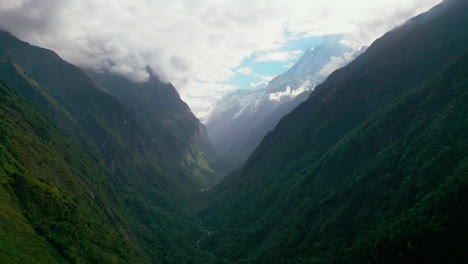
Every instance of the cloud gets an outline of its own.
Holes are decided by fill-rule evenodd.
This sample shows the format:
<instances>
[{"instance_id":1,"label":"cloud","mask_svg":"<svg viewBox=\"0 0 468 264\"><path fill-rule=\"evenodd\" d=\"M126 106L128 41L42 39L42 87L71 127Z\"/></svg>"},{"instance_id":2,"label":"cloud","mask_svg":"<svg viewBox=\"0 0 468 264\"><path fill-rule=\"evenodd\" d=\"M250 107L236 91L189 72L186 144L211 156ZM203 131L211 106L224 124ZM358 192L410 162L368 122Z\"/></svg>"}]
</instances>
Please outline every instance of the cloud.
<instances>
[{"instance_id":1,"label":"cloud","mask_svg":"<svg viewBox=\"0 0 468 264\"><path fill-rule=\"evenodd\" d=\"M252 75L253 73L253 72L252 68L248 67L243 67L237 70L237 72L238 72L245 75Z\"/></svg>"},{"instance_id":2,"label":"cloud","mask_svg":"<svg viewBox=\"0 0 468 264\"><path fill-rule=\"evenodd\" d=\"M315 85L311 85L311 81L305 81L301 86L296 89L292 90L290 86L288 85L285 91L282 91L274 93L269 94L269 100L278 102L283 98L294 98L299 95L307 91L313 91L315 87Z\"/></svg>"},{"instance_id":3,"label":"cloud","mask_svg":"<svg viewBox=\"0 0 468 264\"><path fill-rule=\"evenodd\" d=\"M296 64L293 62L286 64L282 67L285 68L290 68Z\"/></svg>"},{"instance_id":4,"label":"cloud","mask_svg":"<svg viewBox=\"0 0 468 264\"><path fill-rule=\"evenodd\" d=\"M2 2L0 2L0 10L6 10L19 8L23 6L26 1L27 0L2 0Z\"/></svg>"},{"instance_id":5,"label":"cloud","mask_svg":"<svg viewBox=\"0 0 468 264\"><path fill-rule=\"evenodd\" d=\"M0 0L0 27L33 44L52 49L65 59L80 66L109 70L123 75L135 81L144 81L148 76L146 69L147 64L163 79L172 82L196 114L207 111L206 106L227 89L237 89L222 85L235 75L234 69L238 68L244 59L254 55L260 56L264 60L283 61L298 54L277 52L288 40L301 37L343 33L348 33L350 37L345 40L347 44L357 47L370 44L374 39L398 24L440 2L440 0L383 0L379 1L361 0L238 0L234 1L208 0L99 0Z\"/></svg>"},{"instance_id":6,"label":"cloud","mask_svg":"<svg viewBox=\"0 0 468 264\"><path fill-rule=\"evenodd\" d=\"M260 62L286 62L295 59L299 58L297 57L303 52L300 50L294 50L294 51L274 52L270 52L259 55L255 60L255 61Z\"/></svg>"},{"instance_id":7,"label":"cloud","mask_svg":"<svg viewBox=\"0 0 468 264\"><path fill-rule=\"evenodd\" d=\"M263 81L270 81L277 76L269 76L261 75L257 75L257 77L258 77Z\"/></svg>"},{"instance_id":8,"label":"cloud","mask_svg":"<svg viewBox=\"0 0 468 264\"><path fill-rule=\"evenodd\" d=\"M250 84L251 87L255 88L263 86L265 86L269 83L268 82L262 81L261 82L251 83Z\"/></svg>"},{"instance_id":9,"label":"cloud","mask_svg":"<svg viewBox=\"0 0 468 264\"><path fill-rule=\"evenodd\" d=\"M211 83L205 83L188 80L186 85L192 88L183 90L180 94L182 98L192 109L198 109L197 116L202 120L209 114L212 103L218 101L221 97L229 92L237 89L237 87L232 85L227 84Z\"/></svg>"},{"instance_id":10,"label":"cloud","mask_svg":"<svg viewBox=\"0 0 468 264\"><path fill-rule=\"evenodd\" d=\"M345 66L355 58L358 52L354 51L356 52L346 52L343 56L339 57L333 56L331 57L329 62L318 72L318 75L323 78L325 78L329 75L334 71Z\"/></svg>"}]
</instances>

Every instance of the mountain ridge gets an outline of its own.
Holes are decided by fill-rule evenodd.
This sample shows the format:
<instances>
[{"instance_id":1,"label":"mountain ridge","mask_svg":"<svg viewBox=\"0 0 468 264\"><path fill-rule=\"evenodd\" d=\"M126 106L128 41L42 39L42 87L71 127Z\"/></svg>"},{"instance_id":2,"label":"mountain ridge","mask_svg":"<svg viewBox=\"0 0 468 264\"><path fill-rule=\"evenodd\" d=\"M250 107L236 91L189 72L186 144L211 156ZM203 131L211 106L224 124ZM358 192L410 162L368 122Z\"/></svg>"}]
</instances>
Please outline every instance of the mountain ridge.
<instances>
[{"instance_id":1,"label":"mountain ridge","mask_svg":"<svg viewBox=\"0 0 468 264\"><path fill-rule=\"evenodd\" d=\"M327 77L319 72L330 63L333 57L340 58L347 53L351 53L351 48L340 43L342 35L325 36L322 43L313 49L307 49L303 55L293 67L284 73L275 77L269 82L267 87L259 90L250 90L242 89L225 96L216 103L206 124L209 137L215 150L221 159L231 163L226 170L234 169L242 164L254 150L269 130L273 129L282 116L291 111L309 95L316 85L323 81Z\"/></svg>"},{"instance_id":2,"label":"mountain ridge","mask_svg":"<svg viewBox=\"0 0 468 264\"><path fill-rule=\"evenodd\" d=\"M378 211L359 207L360 201L371 203L373 198L395 207L407 208L403 200L389 201L389 191L395 185L389 185L392 181L398 184L401 177L396 174L397 164L383 160L375 160L380 172L369 178L374 184L367 190L360 187L358 173L370 174L372 166L356 153L335 154L333 161L324 159L332 152L343 148L340 142L379 112L391 107L414 88L427 82L436 83L431 77L440 73L451 86L451 81L465 83L467 30L458 26L466 23L466 1L435 7L435 12L441 12L439 16L432 16L423 23L396 28L374 42L366 51L347 66L332 73L323 84L317 86L308 99L283 118L273 131L269 133L243 166L223 180L207 197L207 207L199 214L210 230L216 230L213 235L206 238L204 247L233 262L278 263L285 261L315 263L353 263L353 257L345 256L347 250L353 250L354 237L366 240L366 226L360 223L375 223L386 217L374 203L368 207ZM419 161L413 166L406 164L403 180L418 176L415 187L438 193L437 187L427 184L423 177L413 171ZM421 148L403 144L384 156L392 161L397 154L411 149L420 156L430 155L422 151L424 144L420 143ZM461 182L466 176L460 168L439 174L447 178L438 178L437 184L443 185L453 171ZM457 101L453 94L442 94L441 98L455 101L462 114L467 114L462 101ZM463 117L441 112L442 116L448 115L458 126L463 126ZM428 107L436 102L437 97L428 105L423 107L417 117L430 116ZM431 131L426 136L432 145L442 147ZM457 129L448 126L457 136L457 141L461 146L465 144ZM371 137L362 143L362 148L374 148ZM403 125L396 130L401 136L407 133ZM369 255L362 254L360 263L370 261ZM366 211L366 214L355 216L353 209ZM410 199L411 210L416 211L417 203ZM399 217L396 210L388 214L395 220ZM465 189L464 185L459 182L452 188ZM362 132L361 140L366 139L370 131ZM401 195L415 195L403 188ZM461 56L460 60L447 69L448 65ZM458 153L456 163L464 164ZM439 87L429 85L430 89L440 91ZM458 88L457 94L463 95L463 89ZM385 133L385 125L377 131ZM448 251L444 251L443 257L449 257ZM464 197L457 190L456 197ZM405 106L409 115L411 107ZM419 216L426 217L427 210ZM415 255L405 255L409 260ZM462 156L467 154L458 148ZM432 209L432 203L424 204ZM448 236L454 233L443 233ZM382 185L375 183L380 180Z\"/></svg>"},{"instance_id":3,"label":"mountain ridge","mask_svg":"<svg viewBox=\"0 0 468 264\"><path fill-rule=\"evenodd\" d=\"M18 40L8 33L0 32L0 44L2 48L0 74L1 80L33 103L70 136L80 141L82 147L86 148L87 155L94 157L96 163L91 166L87 166L85 172L94 175L89 171L102 170L110 173L106 182L93 183L97 189L103 187L112 189L114 193L100 200L108 202L119 201L116 206L102 207L94 212L99 214L120 216L122 224L118 226L109 226L110 232L119 235L114 243L119 243L124 239L131 241L129 246L121 246L119 250L129 249L127 253L121 253L121 262L110 256L117 263L138 259L140 263L158 263L171 258L186 259L200 258L204 255L196 247L193 241L199 233L196 221L192 221L187 203L200 188L205 188L205 183L191 169L181 166L170 154L158 149L151 141L144 126L139 124L137 114L113 97L98 89L92 80L76 67L63 61L53 52L31 46ZM50 244L64 256L77 262L76 255L80 255L65 245L50 240ZM94 263L113 263L105 255L105 251L97 248L95 253L82 253L98 260L85 260ZM72 219L71 227L86 232L86 228ZM63 239L73 239L74 233L62 232ZM68 179L76 180L80 173L72 173ZM52 183L51 188L62 188L58 183ZM61 213L50 207L48 213ZM82 195L76 198L78 202L88 196ZM71 131L67 128L70 124L76 127ZM28 175L25 179L29 182L32 178ZM28 214L34 207L24 211ZM78 152L79 146L71 151ZM44 214L39 212L37 219ZM174 245L167 248L163 245ZM43 195L42 191L35 195ZM20 152L20 158L25 153ZM50 224L45 217L45 223ZM74 247L75 243L69 243Z\"/></svg>"},{"instance_id":4,"label":"mountain ridge","mask_svg":"<svg viewBox=\"0 0 468 264\"><path fill-rule=\"evenodd\" d=\"M31 46L0 30L0 220L0 260L1 264L36 263L70 264L75 263L302 263L464 263L468 257L468 145L468 27L468 1L447 0L425 13L412 19L381 37L351 63L333 73L321 84L303 95L305 101L282 118L274 128L264 137L245 163L210 189L219 176L210 167L210 149L203 126L180 97L172 84L161 82L148 67L150 77L147 82L136 83L108 72L97 72L79 68L64 61L52 51ZM285 107L276 109L278 115L290 111ZM294 70L302 73L311 69L297 66ZM274 92L284 92L287 83L280 87ZM235 116L239 111L233 108L231 115Z\"/></svg>"}]
</instances>

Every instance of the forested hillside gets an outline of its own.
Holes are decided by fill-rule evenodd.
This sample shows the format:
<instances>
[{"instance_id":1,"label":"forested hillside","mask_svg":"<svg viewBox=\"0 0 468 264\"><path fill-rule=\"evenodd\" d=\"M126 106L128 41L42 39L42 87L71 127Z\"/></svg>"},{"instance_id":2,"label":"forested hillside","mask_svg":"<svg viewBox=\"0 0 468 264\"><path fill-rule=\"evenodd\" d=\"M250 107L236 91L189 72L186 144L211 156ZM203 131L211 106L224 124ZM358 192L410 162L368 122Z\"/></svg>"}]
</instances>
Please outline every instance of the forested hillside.
<instances>
[{"instance_id":1,"label":"forested hillside","mask_svg":"<svg viewBox=\"0 0 468 264\"><path fill-rule=\"evenodd\" d=\"M459 26L467 23L466 2L457 1L453 3L445 2L427 13L388 33L373 43L366 52L346 67L335 72L311 94L309 99L280 121L277 127L269 134L242 168L215 188L208 199L209 206L201 214L208 229L215 230L213 235L207 238L204 245L229 262L266 263L357 263L368 262L387 263L401 262L406 263L423 262L430 259L440 264L453 257L452 263L462 263L464 256L456 243L466 244L465 238L455 238L455 229L466 235L466 230L460 226L466 218L466 162L467 149L466 134L466 64L467 30Z\"/></svg>"},{"instance_id":2,"label":"forested hillside","mask_svg":"<svg viewBox=\"0 0 468 264\"><path fill-rule=\"evenodd\" d=\"M189 216L188 199L207 183L194 179L190 171L169 155L152 147L150 141L131 113L116 99L94 88L76 86L75 95L59 96L51 89L46 89L20 66L13 61L7 52L2 52L0 58L0 76L3 86L1 105L4 109L1 130L4 161L2 181L5 185L2 194L8 201L11 213L4 216L4 228L11 234L2 241L5 250L0 251L0 259L6 259L4 263L13 263L18 259L29 259L34 256L22 252L21 248L29 247L32 252L48 247L49 258L72 263L157 263L165 261L190 259L202 257L195 243L201 232L196 221ZM69 70L76 73L86 81L92 82L75 67L62 61L49 51L27 46L30 52L43 52L46 57L29 66L34 70L52 74L49 80L42 75L45 86L63 80L63 76L55 75L48 64L42 64L42 60L55 60L63 70ZM28 229L23 238L15 238L16 229L11 229L9 223L15 223L15 218L22 219L22 228ZM53 86L63 93L71 93L67 85ZM38 247L20 242L30 240L39 242ZM86 104L82 112L77 108L81 103ZM15 245L9 243L12 238L18 239ZM74 96L85 98L82 102ZM16 253L10 252L9 247L13 248ZM49 118L44 117L42 110ZM30 57L27 62L33 61Z\"/></svg>"},{"instance_id":3,"label":"forested hillside","mask_svg":"<svg viewBox=\"0 0 468 264\"><path fill-rule=\"evenodd\" d=\"M172 84L164 82L147 66L148 81L135 82L106 69L82 69L65 61L52 51L23 42L7 32L0 30L0 264L34 263L81 264L136 263L315 263L466 263L468 254L468 67L468 2L459 0L445 0L440 4L380 37L350 64L334 72L312 91L307 99L279 121L278 125L268 133L245 163L218 183L220 174L211 168L215 150L207 140L205 128L182 100ZM170 61L184 71L189 71L185 60L173 56ZM312 63L291 69L290 73L308 71ZM260 136L250 138L244 142L258 142Z\"/></svg>"}]
</instances>

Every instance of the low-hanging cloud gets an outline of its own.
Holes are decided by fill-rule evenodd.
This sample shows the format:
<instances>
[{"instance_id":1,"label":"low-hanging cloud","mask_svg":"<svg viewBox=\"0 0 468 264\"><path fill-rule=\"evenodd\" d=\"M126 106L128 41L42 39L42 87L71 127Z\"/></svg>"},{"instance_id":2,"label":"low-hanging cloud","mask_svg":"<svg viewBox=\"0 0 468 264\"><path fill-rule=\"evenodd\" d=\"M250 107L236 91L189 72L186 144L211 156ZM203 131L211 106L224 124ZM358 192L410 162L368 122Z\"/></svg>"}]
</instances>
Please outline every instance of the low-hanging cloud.
<instances>
[{"instance_id":1,"label":"low-hanging cloud","mask_svg":"<svg viewBox=\"0 0 468 264\"><path fill-rule=\"evenodd\" d=\"M428 9L441 0L384 0L378 1L356 0L352 1L344 0L238 0L234 1L200 0L143 0L139 1L129 0L1 0L0 5L0 27L33 44L52 49L67 60L80 66L119 73L135 81L144 81L148 76L146 69L148 65L164 80L173 82L183 98L199 116L208 109L210 104L224 93L237 87L224 84L237 74L234 70L249 56L276 53L288 40L302 36L313 36L342 33L347 33L350 37L345 40L348 45L356 47L367 45L377 37L410 17Z\"/></svg>"},{"instance_id":2,"label":"low-hanging cloud","mask_svg":"<svg viewBox=\"0 0 468 264\"><path fill-rule=\"evenodd\" d=\"M361 50L357 50L353 51L344 53L342 57L332 56L330 59L328 63L324 66L322 68L318 73L318 77L322 78L320 79L325 79L329 75L336 70L345 66L361 53Z\"/></svg>"},{"instance_id":3,"label":"low-hanging cloud","mask_svg":"<svg viewBox=\"0 0 468 264\"><path fill-rule=\"evenodd\" d=\"M254 88L265 86L269 83L268 82L262 81L260 82L250 83L250 86Z\"/></svg>"},{"instance_id":4,"label":"low-hanging cloud","mask_svg":"<svg viewBox=\"0 0 468 264\"><path fill-rule=\"evenodd\" d=\"M285 91L281 91L274 93L269 94L269 100L278 102L282 100L283 98L287 98L291 99L296 97L301 94L308 91L312 91L315 89L315 85L311 84L310 80L307 80L301 85L296 89L290 89L292 88L288 85Z\"/></svg>"}]
</instances>

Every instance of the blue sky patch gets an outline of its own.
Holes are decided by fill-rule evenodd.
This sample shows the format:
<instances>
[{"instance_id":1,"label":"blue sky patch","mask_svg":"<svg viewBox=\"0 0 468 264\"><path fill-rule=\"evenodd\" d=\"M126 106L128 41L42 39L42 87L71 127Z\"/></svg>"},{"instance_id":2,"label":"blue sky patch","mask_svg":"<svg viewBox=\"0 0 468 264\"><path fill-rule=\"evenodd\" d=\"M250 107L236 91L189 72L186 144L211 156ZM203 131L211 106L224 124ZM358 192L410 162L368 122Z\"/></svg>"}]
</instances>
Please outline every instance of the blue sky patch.
<instances>
[{"instance_id":1,"label":"blue sky patch","mask_svg":"<svg viewBox=\"0 0 468 264\"><path fill-rule=\"evenodd\" d=\"M269 80L274 77L285 72L293 65L297 62L306 50L318 46L322 41L324 37L306 37L308 38L295 39L288 41L286 45L279 49L274 51L262 54L257 54L245 59L239 67L234 70L236 74L227 84L236 86L242 89L253 89L265 87Z\"/></svg>"}]
</instances>

